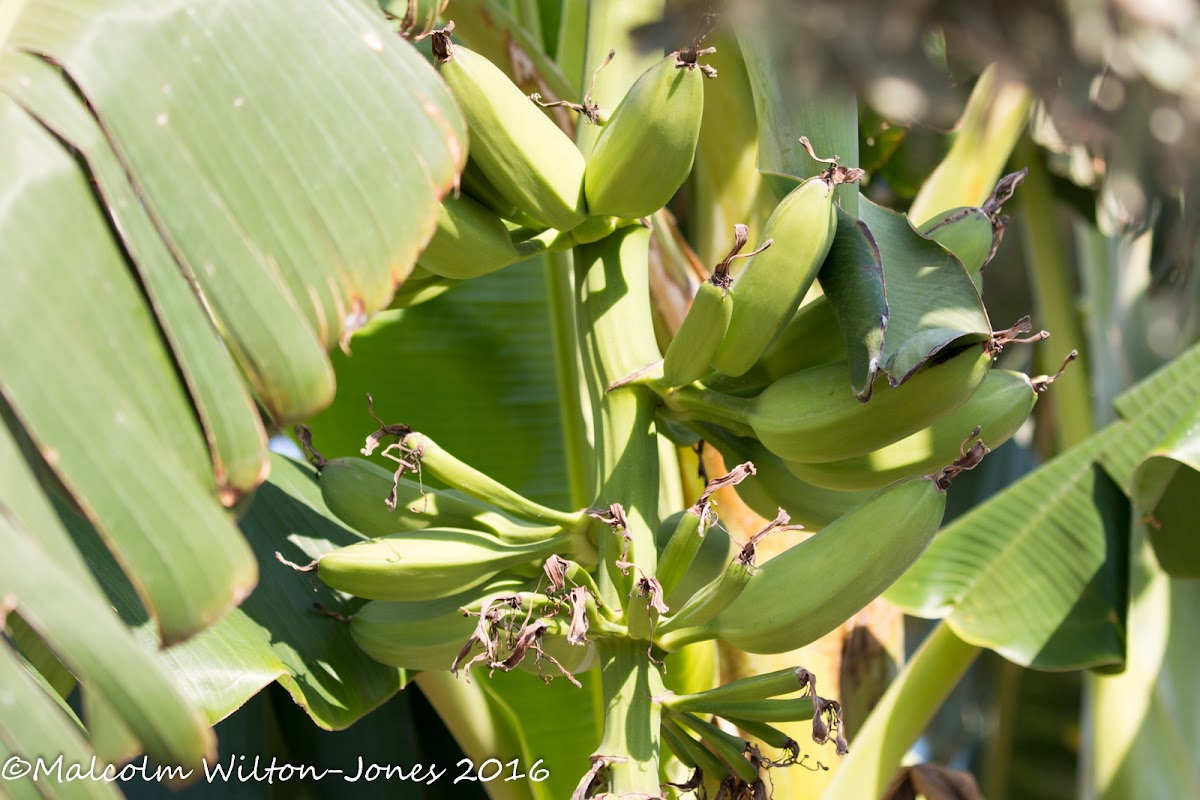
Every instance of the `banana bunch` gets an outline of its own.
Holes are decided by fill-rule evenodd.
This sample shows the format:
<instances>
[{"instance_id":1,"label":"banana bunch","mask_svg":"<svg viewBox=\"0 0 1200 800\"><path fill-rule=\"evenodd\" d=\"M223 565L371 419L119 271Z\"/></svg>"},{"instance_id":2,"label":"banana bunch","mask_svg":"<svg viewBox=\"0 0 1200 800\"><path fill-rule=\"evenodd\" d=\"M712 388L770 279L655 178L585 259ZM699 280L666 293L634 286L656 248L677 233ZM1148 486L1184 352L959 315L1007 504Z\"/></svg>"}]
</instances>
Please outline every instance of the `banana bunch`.
<instances>
[{"instance_id":1,"label":"banana bunch","mask_svg":"<svg viewBox=\"0 0 1200 800\"><path fill-rule=\"evenodd\" d=\"M450 282L482 276L546 251L563 250L602 239L618 227L654 213L672 198L692 169L703 113L703 76L715 77L715 70L698 63L698 58L713 51L694 45L671 54L642 74L606 121L587 161L573 142L538 106L568 105L595 122L600 116L588 97L582 105L568 102L543 103L538 95L527 97L502 71L483 56L451 41L453 22L432 33L433 54L466 119L470 138L470 152L460 179L460 190L442 200L435 234L417 261L425 273ZM400 302L405 306L428 299L427 293Z\"/></svg>"},{"instance_id":2,"label":"banana bunch","mask_svg":"<svg viewBox=\"0 0 1200 800\"><path fill-rule=\"evenodd\" d=\"M682 763L694 771L688 784L671 784L681 790L697 790L703 785L720 797L766 797L767 770L802 762L799 743L770 723L794 721L812 717L812 741L822 746L833 738L838 756L848 753L840 703L817 694L816 676L800 666L739 680L711 690L687 695L667 694L657 699L661 709L661 731L664 742ZM734 734L710 721L711 716L721 717L744 736ZM767 758L752 739L781 752L778 758Z\"/></svg>"},{"instance_id":3,"label":"banana bunch","mask_svg":"<svg viewBox=\"0 0 1200 800\"><path fill-rule=\"evenodd\" d=\"M1057 376L1042 377L1035 379L1016 371L994 370L989 373L980 387L962 406L923 429L903 439L863 455L837 461L818 463L785 462L789 470L800 479L824 488L846 491L877 489L902 478L928 473L949 462L962 452L965 438L980 437L989 448L994 448L1009 440L1029 417L1039 396ZM1074 350L1067 360L1075 358Z\"/></svg>"},{"instance_id":4,"label":"banana bunch","mask_svg":"<svg viewBox=\"0 0 1200 800\"><path fill-rule=\"evenodd\" d=\"M779 379L798 371L842 360L846 357L845 343L831 305L825 296L821 295L797 309L777 333L754 363L738 374L722 370L707 379L707 386L727 393L742 394L762 389ZM1002 178L991 198L982 207L961 207L948 210L921 224L918 229L921 234L943 246L959 261L982 294L982 272L996 253L1009 220L999 210L1025 176L1022 170ZM678 386L690 381L672 382L668 375L667 382Z\"/></svg>"}]
</instances>

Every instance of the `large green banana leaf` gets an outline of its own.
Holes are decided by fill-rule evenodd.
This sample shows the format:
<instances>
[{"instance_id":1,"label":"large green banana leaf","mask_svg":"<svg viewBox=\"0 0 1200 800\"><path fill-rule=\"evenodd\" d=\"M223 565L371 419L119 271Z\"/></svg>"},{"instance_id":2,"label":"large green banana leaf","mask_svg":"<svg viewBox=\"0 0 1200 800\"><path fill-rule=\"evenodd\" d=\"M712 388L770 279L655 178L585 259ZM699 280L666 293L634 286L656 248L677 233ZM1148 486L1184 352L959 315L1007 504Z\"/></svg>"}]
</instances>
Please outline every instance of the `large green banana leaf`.
<instances>
[{"instance_id":1,"label":"large green banana leaf","mask_svg":"<svg viewBox=\"0 0 1200 800\"><path fill-rule=\"evenodd\" d=\"M387 303L434 229L437 201L451 187L466 155L465 126L436 71L372 7L353 0L302 0L283 9L265 0L174 0L151 4L127 0L30 0L0 4L0 258L4 283L0 296L0 411L5 462L0 497L4 552L0 593L14 608L29 651L58 658L81 682L86 727L76 735L105 759L146 751L163 763L191 763L214 750L209 726L273 679L282 682L322 726L343 727L396 691L401 676L355 655L338 624L310 610L311 588L265 550L277 534L298 554L338 541L293 466L276 461L277 479L251 504L249 497L270 472L262 411L275 425L309 416L331 401L335 383L327 353ZM6 717L4 747L14 753L39 752L57 721L39 712ZM253 592L260 574L271 575L270 590ZM250 508L240 532L233 514Z\"/></svg>"},{"instance_id":2,"label":"large green banana leaf","mask_svg":"<svg viewBox=\"0 0 1200 800\"><path fill-rule=\"evenodd\" d=\"M351 356L335 355L334 362L341 391L335 401L311 422L314 443L326 459L356 454L377 424L367 413L366 392L373 394L375 411L386 423L403 423L428 435L459 458L535 500L564 508L568 505L562 430L546 280L551 261L536 259L466 283L425 304L381 315L352 339ZM470 685L444 674L420 683L468 754L480 761L487 758L519 759L526 770L539 758L551 774L545 783L515 782L487 786L497 796L551 800L569 795L588 765L587 757L600 739L598 674L581 674L582 690L561 679L544 685L536 676L519 672L488 677L472 672ZM504 753L488 752L488 748L503 747ZM495 735L485 731L499 725Z\"/></svg>"},{"instance_id":3,"label":"large green banana leaf","mask_svg":"<svg viewBox=\"0 0 1200 800\"><path fill-rule=\"evenodd\" d=\"M1128 501L1120 487L1128 486L1134 469L1169 431L1171 423L1187 413L1200 390L1200 346L1195 346L1118 400L1118 409L1127 416L1049 462L944 528L915 566L885 594L909 614L944 619L961 639L994 650L1020 665L1056 669L1122 664L1125 658L1125 617L1129 552Z\"/></svg>"}]
</instances>

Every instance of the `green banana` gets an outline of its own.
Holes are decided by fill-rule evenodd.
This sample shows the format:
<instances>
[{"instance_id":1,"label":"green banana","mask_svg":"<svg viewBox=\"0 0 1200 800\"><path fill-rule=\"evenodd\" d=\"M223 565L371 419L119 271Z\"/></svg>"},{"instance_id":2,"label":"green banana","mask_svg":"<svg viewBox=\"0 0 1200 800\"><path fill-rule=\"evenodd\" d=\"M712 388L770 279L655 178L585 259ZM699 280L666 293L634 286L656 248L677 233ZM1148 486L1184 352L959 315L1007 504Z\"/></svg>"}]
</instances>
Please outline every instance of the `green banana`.
<instances>
[{"instance_id":1,"label":"green banana","mask_svg":"<svg viewBox=\"0 0 1200 800\"><path fill-rule=\"evenodd\" d=\"M665 698L662 702L664 707L679 711L690 711L703 712L715 704L730 704L754 701L799 692L803 687L800 678L801 668L784 668L773 672L745 677L704 691L686 695L677 695Z\"/></svg>"},{"instance_id":2,"label":"green banana","mask_svg":"<svg viewBox=\"0 0 1200 800\"><path fill-rule=\"evenodd\" d=\"M738 223L735 227L735 244L726 258L715 267L711 276L701 284L686 316L667 349L663 363L664 380L672 387L691 383L712 372L711 362L726 335L734 303L729 294L729 288L732 282L729 272L733 259L741 257L751 257L770 247L772 243L769 239L757 250L744 256L738 256L748 239L748 226Z\"/></svg>"},{"instance_id":3,"label":"green banana","mask_svg":"<svg viewBox=\"0 0 1200 800\"><path fill-rule=\"evenodd\" d=\"M508 545L496 537L480 531L451 528L428 528L423 530L390 535L353 544L328 553L317 559L317 576L332 588L367 599L388 600L423 600L447 597L480 585L505 570L541 562L552 555L570 554L576 536L568 531L540 542Z\"/></svg>"},{"instance_id":4,"label":"green banana","mask_svg":"<svg viewBox=\"0 0 1200 800\"><path fill-rule=\"evenodd\" d=\"M816 277L833 241L837 225L834 189L839 183L856 181L862 172L833 165L819 175L804 182L779 203L764 226L762 237L777 242L777 246L749 260L735 278L731 291L734 297L734 305L727 332L713 359L712 367L725 375L740 376L752 367L795 313Z\"/></svg>"},{"instance_id":5,"label":"green banana","mask_svg":"<svg viewBox=\"0 0 1200 800\"><path fill-rule=\"evenodd\" d=\"M752 462L756 468L756 474L736 486L736 491L743 502L759 515L769 519L781 508L788 512L791 518L811 531L820 530L871 496L871 492L842 492L816 487L794 476L780 459L752 438L738 437L715 425L697 424L695 428L707 443L717 449L726 463Z\"/></svg>"},{"instance_id":6,"label":"green banana","mask_svg":"<svg viewBox=\"0 0 1200 800\"><path fill-rule=\"evenodd\" d=\"M680 418L715 422L737 433L747 433L759 439L765 447L783 459L807 463L839 460L867 453L920 430L965 403L983 381L993 360L990 350L975 343L932 359L900 387L877 386L869 403L860 403L850 391L849 364L842 362L806 369L778 380L754 398L736 398L689 385L664 394L665 407Z\"/></svg>"},{"instance_id":7,"label":"green banana","mask_svg":"<svg viewBox=\"0 0 1200 800\"><path fill-rule=\"evenodd\" d=\"M432 274L448 279L461 280L473 278L492 272L515 262L521 257L511 239L508 229L500 218L481 204L464 195L458 197L446 196L439 206L438 224L435 234L418 258L418 264Z\"/></svg>"},{"instance_id":8,"label":"green banana","mask_svg":"<svg viewBox=\"0 0 1200 800\"><path fill-rule=\"evenodd\" d=\"M846 359L845 342L831 304L826 296L821 296L803 305L789 320L757 362L741 376L731 377L720 374L707 379L710 388L733 394L740 394L767 386L774 381L801 370ZM982 209L964 208L953 210L930 221L921 229L921 233L943 245L961 261L978 288L982 291L981 269L992 255L993 221Z\"/></svg>"},{"instance_id":9,"label":"green banana","mask_svg":"<svg viewBox=\"0 0 1200 800\"><path fill-rule=\"evenodd\" d=\"M906 479L885 488L817 534L778 555L759 568L756 577L725 610L703 625L675 630L655 640L668 653L694 641L717 638L750 653L777 653L795 649L811 642L838 626L876 597L919 557L937 530L943 516L946 500L945 481L924 476Z\"/></svg>"},{"instance_id":10,"label":"green banana","mask_svg":"<svg viewBox=\"0 0 1200 800\"><path fill-rule=\"evenodd\" d=\"M433 48L442 76L450 87L468 123L471 156L492 186L507 202L544 225L563 231L569 231L588 217L583 190L584 158L575 145L502 71L480 54L450 42L451 22L445 30L433 32Z\"/></svg>"},{"instance_id":11,"label":"green banana","mask_svg":"<svg viewBox=\"0 0 1200 800\"><path fill-rule=\"evenodd\" d=\"M748 784L754 784L759 780L757 768L744 757L747 742L739 737L725 732L712 723L685 712L668 712L664 717L672 723L679 726L680 730L688 729L696 733L704 744L742 780ZM682 733L686 738L691 739L687 734Z\"/></svg>"},{"instance_id":12,"label":"green banana","mask_svg":"<svg viewBox=\"0 0 1200 800\"><path fill-rule=\"evenodd\" d=\"M703 81L695 59L701 52L694 49L670 54L643 73L620 102L603 128L587 161L584 182L587 205L590 214L631 218L647 217L667 204L690 173L697 145L703 113Z\"/></svg>"},{"instance_id":13,"label":"green banana","mask_svg":"<svg viewBox=\"0 0 1200 800\"><path fill-rule=\"evenodd\" d=\"M994 245L999 243L992 218L982 208L960 207L948 211L936 218L928 221L919 228L920 233L944 246L961 262L978 289L982 292L982 270L994 253Z\"/></svg>"},{"instance_id":14,"label":"green banana","mask_svg":"<svg viewBox=\"0 0 1200 800\"><path fill-rule=\"evenodd\" d=\"M715 782L722 780L732 769L709 749L688 734L669 718L663 718L661 725L661 732L664 740L675 756L683 763L694 770L700 770L702 776L710 779Z\"/></svg>"},{"instance_id":15,"label":"green banana","mask_svg":"<svg viewBox=\"0 0 1200 800\"><path fill-rule=\"evenodd\" d=\"M668 606L674 608L681 604L722 573L732 554L733 540L723 528L718 525L701 527L699 514L692 508L672 515L663 520L658 529L658 544L661 552L656 573Z\"/></svg>"},{"instance_id":16,"label":"green banana","mask_svg":"<svg viewBox=\"0 0 1200 800\"><path fill-rule=\"evenodd\" d=\"M857 490L876 489L911 475L927 474L952 461L959 455L960 449L976 428L980 430L979 439L993 449L1010 439L1030 415L1038 396L1038 390L1028 376L1022 373L1004 370L992 370L977 391L962 406L922 430L878 450L844 460L819 463L785 462L793 474L805 481L826 488L840 490Z\"/></svg>"},{"instance_id":17,"label":"green banana","mask_svg":"<svg viewBox=\"0 0 1200 800\"><path fill-rule=\"evenodd\" d=\"M754 566L735 557L719 575L690 597L684 605L660 623L657 631L664 635L680 628L703 625L731 604L745 589L754 575Z\"/></svg>"},{"instance_id":18,"label":"green banana","mask_svg":"<svg viewBox=\"0 0 1200 800\"><path fill-rule=\"evenodd\" d=\"M462 194L476 201L501 219L517 221L521 214L517 206L505 198L488 179L474 159L469 157L460 176L460 187Z\"/></svg>"},{"instance_id":19,"label":"green banana","mask_svg":"<svg viewBox=\"0 0 1200 800\"><path fill-rule=\"evenodd\" d=\"M515 516L550 525L556 525L566 529L576 528L584 524L587 518L583 512L564 512L535 503L508 487L458 459L426 435L397 426L401 429L399 446L407 467L426 471L439 480ZM368 456L379 443L372 434L362 452Z\"/></svg>"},{"instance_id":20,"label":"green banana","mask_svg":"<svg viewBox=\"0 0 1200 800\"><path fill-rule=\"evenodd\" d=\"M476 627L476 620L463 614L463 609L478 611L488 600L500 595L515 594L528 588L529 580L498 575L483 586L448 597L432 600L404 601L373 601L366 603L350 620L350 633L356 644L373 659L388 665L413 670L447 670Z\"/></svg>"},{"instance_id":21,"label":"green banana","mask_svg":"<svg viewBox=\"0 0 1200 800\"><path fill-rule=\"evenodd\" d=\"M505 514L485 503L456 491L428 488L404 479L395 480L393 473L365 459L352 457L328 460L322 465L318 481L323 499L330 511L355 531L369 538L433 527L473 529L489 533L507 543L521 543L546 540L562 530L556 526L532 526ZM395 511L389 510L386 500L394 490Z\"/></svg>"}]
</instances>

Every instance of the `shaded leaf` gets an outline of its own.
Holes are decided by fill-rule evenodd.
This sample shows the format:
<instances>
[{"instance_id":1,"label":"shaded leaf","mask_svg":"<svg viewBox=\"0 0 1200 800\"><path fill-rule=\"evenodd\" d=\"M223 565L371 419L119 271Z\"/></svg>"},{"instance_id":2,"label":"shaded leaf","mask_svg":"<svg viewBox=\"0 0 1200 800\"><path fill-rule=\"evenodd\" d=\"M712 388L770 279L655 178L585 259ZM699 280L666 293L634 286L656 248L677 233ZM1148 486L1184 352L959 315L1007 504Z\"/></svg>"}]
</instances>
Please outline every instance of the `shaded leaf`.
<instances>
[{"instance_id":1,"label":"shaded leaf","mask_svg":"<svg viewBox=\"0 0 1200 800\"><path fill-rule=\"evenodd\" d=\"M193 764L212 751L211 735L196 709L192 708L155 662L153 655L134 643L132 636L109 606L99 598L95 585L58 563L58 555L25 529L17 512L5 502L0 503L0 545L7 556L0 564L0 582L20 609L23 617L82 682L103 693L151 755L165 763ZM47 724L46 719L30 719L29 725Z\"/></svg>"},{"instance_id":2,"label":"shaded leaf","mask_svg":"<svg viewBox=\"0 0 1200 800\"><path fill-rule=\"evenodd\" d=\"M347 625L313 608L316 602L337 613L351 614L359 601L346 601L308 574L297 572L275 558L276 551L292 563L305 564L334 549L361 539L336 521L325 506L310 467L273 454L271 479L259 490L240 524L253 547L265 580L240 606L212 627L185 642L162 650L161 657L182 687L206 713L210 723L225 718L266 685L277 680L320 727L338 729L346 727L394 694L403 684L403 673L372 661L352 643ZM83 521L65 511L78 545L87 553L112 602L146 647L157 648L159 644L127 582Z\"/></svg>"},{"instance_id":3,"label":"shaded leaf","mask_svg":"<svg viewBox=\"0 0 1200 800\"><path fill-rule=\"evenodd\" d=\"M1198 578L1200 573L1200 529L1196 517L1196 500L1200 495L1200 402L1197 402L1150 454L1135 470L1132 486L1136 507L1149 516L1149 536L1159 563L1167 573L1179 577Z\"/></svg>"},{"instance_id":4,"label":"shaded leaf","mask_svg":"<svg viewBox=\"0 0 1200 800\"><path fill-rule=\"evenodd\" d=\"M14 759L23 759L33 765L41 757L48 765L61 756L64 773L72 764L89 765L92 753L77 723L46 693L47 687L38 680L4 637L0 636L0 686L6 687L0 702L0 758L5 766L4 793L16 799L47 796L98 798L120 798L120 794L111 784L101 781L83 780L71 782L58 782L55 777L43 775L35 782L33 776L20 777L9 771ZM0 530L7 524L0 518Z\"/></svg>"},{"instance_id":5,"label":"shaded leaf","mask_svg":"<svg viewBox=\"0 0 1200 800\"><path fill-rule=\"evenodd\" d=\"M123 235L126 245L191 395L210 447L213 474L223 502L229 506L244 493L251 491L267 476L266 438L261 419L238 369L191 286L177 266L98 125L57 70L31 55L8 53L0 65L0 85L51 130L83 155Z\"/></svg>"},{"instance_id":6,"label":"shaded leaf","mask_svg":"<svg viewBox=\"0 0 1200 800\"><path fill-rule=\"evenodd\" d=\"M1127 486L1134 466L1165 435L1171 423L1191 408L1200 390L1200 347L1194 347L1138 386L1121 403L1125 411L1137 411L1137 417L1111 425L1046 464L945 527L919 562L886 593L887 598L915 616L944 617L953 630L966 641L990 648L1019 664L1042 668L1068 668L1122 663L1124 655L1124 612L1127 596L1128 505L1120 487Z\"/></svg>"},{"instance_id":7,"label":"shaded leaf","mask_svg":"<svg viewBox=\"0 0 1200 800\"><path fill-rule=\"evenodd\" d=\"M861 399L869 398L874 380L879 368L888 325L888 302L879 249L867 225L851 216L839 207L837 231L828 255L818 276L827 301L832 308L846 343L846 351L850 366L852 390Z\"/></svg>"},{"instance_id":8,"label":"shaded leaf","mask_svg":"<svg viewBox=\"0 0 1200 800\"><path fill-rule=\"evenodd\" d=\"M884 337L881 367L893 386L903 383L928 359L953 342L964 343L986 339L993 331L976 288L960 262L940 245L920 235L905 216L881 207L864 198L860 202L860 217L869 229L881 254L888 313L887 329Z\"/></svg>"},{"instance_id":9,"label":"shaded leaf","mask_svg":"<svg viewBox=\"0 0 1200 800\"><path fill-rule=\"evenodd\" d=\"M416 308L383 313L353 338L351 355L334 354L340 392L334 404L311 421L315 445L328 458L358 453L367 434L379 427L367 413L366 393L373 394L376 412L388 423L403 423L428 434L456 457L536 501L555 506L567 505L564 458L550 321L543 294L545 261L538 258L462 284L451 292Z\"/></svg>"}]
</instances>

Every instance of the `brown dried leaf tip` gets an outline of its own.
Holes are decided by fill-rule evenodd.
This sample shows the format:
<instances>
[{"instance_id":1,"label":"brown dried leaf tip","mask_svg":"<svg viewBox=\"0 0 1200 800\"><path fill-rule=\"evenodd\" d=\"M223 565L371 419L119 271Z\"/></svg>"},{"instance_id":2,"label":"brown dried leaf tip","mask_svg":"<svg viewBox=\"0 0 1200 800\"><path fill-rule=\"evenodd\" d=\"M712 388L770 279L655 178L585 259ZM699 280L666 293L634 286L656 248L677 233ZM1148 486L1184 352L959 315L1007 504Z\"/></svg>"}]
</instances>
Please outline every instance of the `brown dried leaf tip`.
<instances>
[{"instance_id":1,"label":"brown dried leaf tip","mask_svg":"<svg viewBox=\"0 0 1200 800\"><path fill-rule=\"evenodd\" d=\"M1049 338L1050 332L1043 330L1022 339L1020 335L1032 331L1031 318L1027 315L1018 320L1014 325L1009 328L992 333L986 345L988 352L992 354L994 360L999 357L1005 346L1011 343L1022 344L1031 344Z\"/></svg>"},{"instance_id":2,"label":"brown dried leaf tip","mask_svg":"<svg viewBox=\"0 0 1200 800\"><path fill-rule=\"evenodd\" d=\"M1032 378L1030 382L1033 386L1035 392L1041 393L1045 391L1058 379L1063 375L1068 364L1078 358L1079 354L1077 350L1071 350L1061 363L1060 367L1054 375L1043 375Z\"/></svg>"},{"instance_id":3,"label":"brown dried leaf tip","mask_svg":"<svg viewBox=\"0 0 1200 800\"><path fill-rule=\"evenodd\" d=\"M832 731L835 737L836 751L838 755L846 755L848 751L848 744L844 736L840 705L837 701L824 698L818 695L815 675L802 667L796 669L796 676L804 692L812 701L814 712L812 731L813 741L818 744L826 744Z\"/></svg>"},{"instance_id":4,"label":"brown dried leaf tip","mask_svg":"<svg viewBox=\"0 0 1200 800\"><path fill-rule=\"evenodd\" d=\"M955 477L961 473L975 468L991 450L981 439L973 442L979 436L982 430L980 426L976 426L971 433L960 445L960 457L937 473L927 477L935 483L940 491L947 491Z\"/></svg>"},{"instance_id":5,"label":"brown dried leaf tip","mask_svg":"<svg viewBox=\"0 0 1200 800\"><path fill-rule=\"evenodd\" d=\"M451 19L443 29L430 31L432 53L439 64L451 60L455 47L450 39L455 26Z\"/></svg>"},{"instance_id":6,"label":"brown dried leaf tip","mask_svg":"<svg viewBox=\"0 0 1200 800\"><path fill-rule=\"evenodd\" d=\"M729 253L715 268L708 281L727 293L733 282L730 273L731 263L738 258L749 258L766 250L773 244L773 240L769 239L752 252L744 254L739 254L748 241L748 228L745 224L739 223L734 226L735 243Z\"/></svg>"},{"instance_id":7,"label":"brown dried leaf tip","mask_svg":"<svg viewBox=\"0 0 1200 800\"><path fill-rule=\"evenodd\" d=\"M627 762L628 758L619 756L599 755L594 755L590 757L592 767L582 778L571 796L570 800L588 800L588 798L599 797L597 793L602 791L607 786L607 779L601 774L611 764Z\"/></svg>"},{"instance_id":8,"label":"brown dried leaf tip","mask_svg":"<svg viewBox=\"0 0 1200 800\"><path fill-rule=\"evenodd\" d=\"M799 141L813 160L819 163L824 163L829 165L821 174L820 178L833 187L845 183L855 183L865 176L865 169L845 167L839 164L839 156L835 155L831 158L821 158L817 156L813 147L807 136L800 136Z\"/></svg>"},{"instance_id":9,"label":"brown dried leaf tip","mask_svg":"<svg viewBox=\"0 0 1200 800\"><path fill-rule=\"evenodd\" d=\"M803 530L803 525L790 525L790 515L780 507L776 518L760 531L753 535L740 551L736 558L741 563L749 567L755 567L756 551L757 545L771 533L777 531L786 531Z\"/></svg>"},{"instance_id":10,"label":"brown dried leaf tip","mask_svg":"<svg viewBox=\"0 0 1200 800\"><path fill-rule=\"evenodd\" d=\"M543 101L541 94L536 92L529 95L530 100L543 108L565 107L575 111L584 117L592 124L599 124L600 108L593 98L595 83L600 71L610 63L615 55L615 49L610 49L606 57L593 73L592 81L581 103L576 103L564 100Z\"/></svg>"},{"instance_id":11,"label":"brown dried leaf tip","mask_svg":"<svg viewBox=\"0 0 1200 800\"><path fill-rule=\"evenodd\" d=\"M699 67L705 77L712 79L717 77L717 69L708 65L698 65L698 58L717 52L715 47L701 48L702 40L714 29L721 15L711 7L702 17L696 32L690 44L672 54L675 58L675 67L682 69L694 69Z\"/></svg>"},{"instance_id":12,"label":"brown dried leaf tip","mask_svg":"<svg viewBox=\"0 0 1200 800\"><path fill-rule=\"evenodd\" d=\"M311 430L307 425L298 424L293 427L293 431L299 442L302 451L308 461L319 471L324 467L326 460L313 444Z\"/></svg>"},{"instance_id":13,"label":"brown dried leaf tip","mask_svg":"<svg viewBox=\"0 0 1200 800\"><path fill-rule=\"evenodd\" d=\"M395 511L397 500L398 483L405 473L410 472L417 474L420 490L422 494L420 459L423 454L422 446L411 448L406 445L407 437L414 433L411 428L402 424L386 424L373 412L373 396L367 393L368 413L380 426L377 430L367 436L365 446L359 451L365 456L370 456L377 448L384 438L391 436L398 437L399 441L384 448L381 455L399 464L394 473L392 490L385 500L388 509Z\"/></svg>"}]
</instances>

